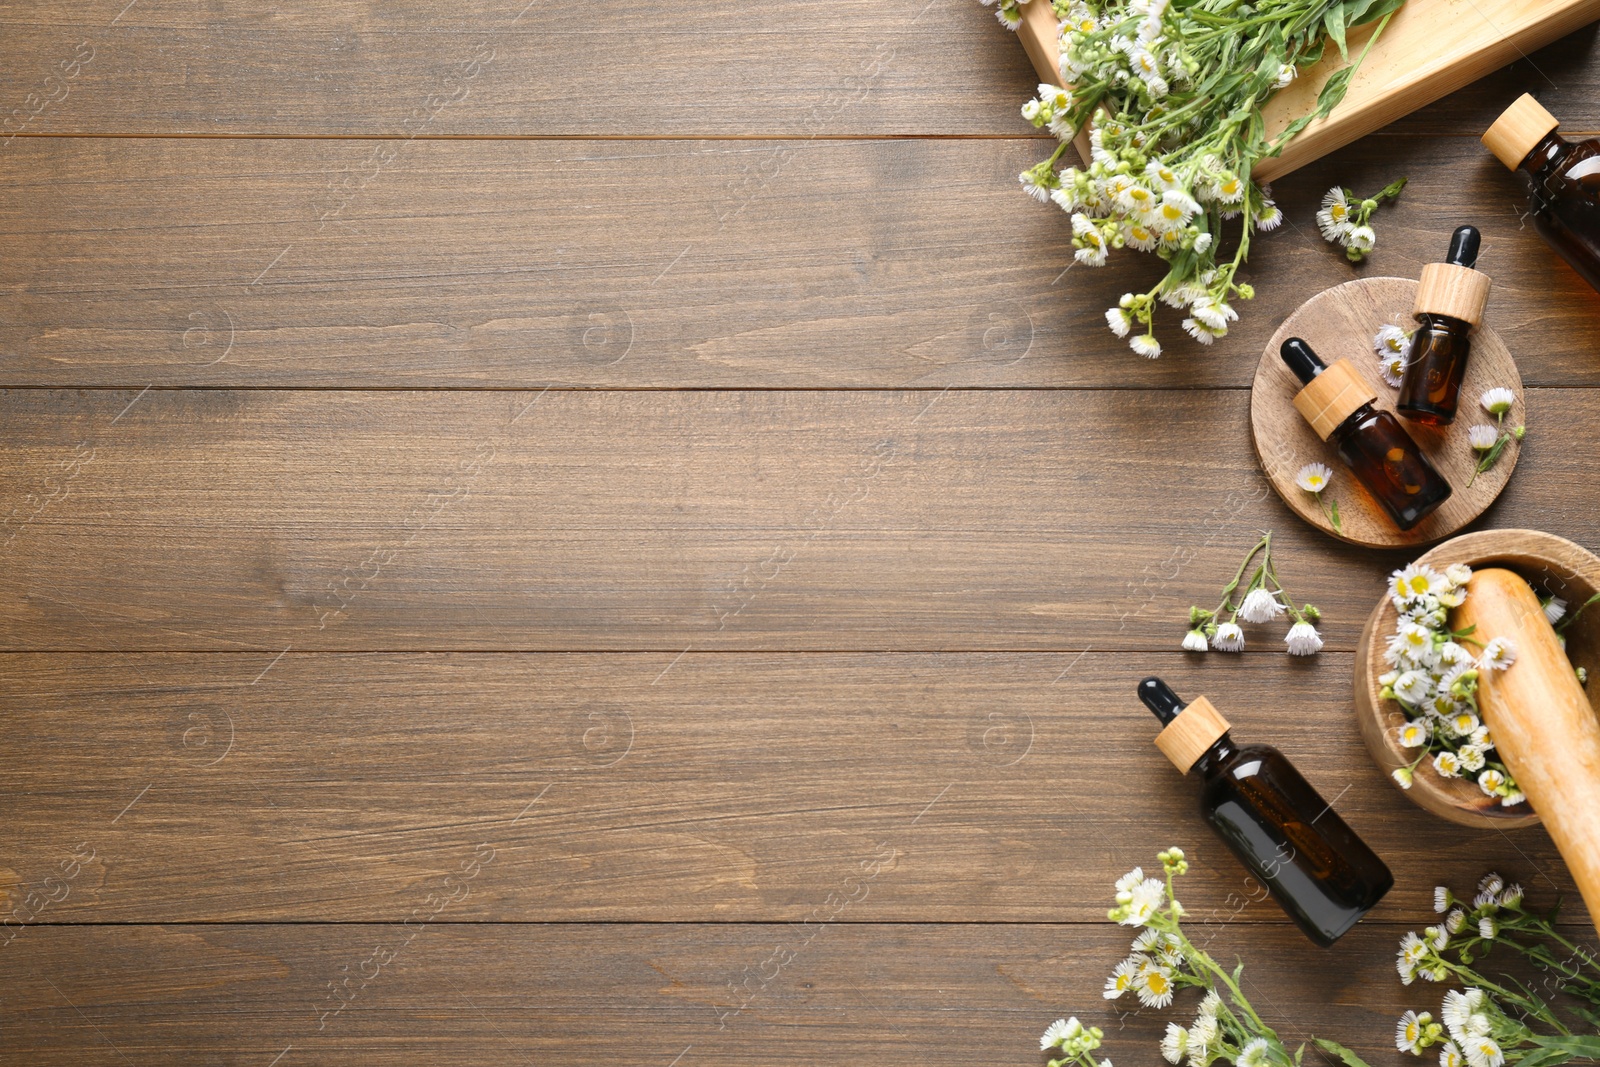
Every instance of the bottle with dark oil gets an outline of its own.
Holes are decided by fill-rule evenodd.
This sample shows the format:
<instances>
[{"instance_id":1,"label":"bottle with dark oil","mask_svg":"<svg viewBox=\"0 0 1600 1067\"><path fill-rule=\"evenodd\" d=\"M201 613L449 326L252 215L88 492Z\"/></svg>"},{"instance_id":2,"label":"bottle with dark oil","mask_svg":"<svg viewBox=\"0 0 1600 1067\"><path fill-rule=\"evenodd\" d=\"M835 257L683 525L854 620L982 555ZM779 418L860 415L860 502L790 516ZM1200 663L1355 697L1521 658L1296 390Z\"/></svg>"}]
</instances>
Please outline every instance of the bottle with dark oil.
<instances>
[{"instance_id":1,"label":"bottle with dark oil","mask_svg":"<svg viewBox=\"0 0 1600 1067\"><path fill-rule=\"evenodd\" d=\"M1454 230L1445 262L1427 264L1422 270L1414 305L1414 317L1418 325L1407 347L1396 409L1401 416L1424 425L1441 426L1453 422L1470 351L1470 333L1481 321L1489 290L1490 278L1474 269L1481 239L1477 230L1468 224Z\"/></svg>"},{"instance_id":2,"label":"bottle with dark oil","mask_svg":"<svg viewBox=\"0 0 1600 1067\"><path fill-rule=\"evenodd\" d=\"M1263 745L1235 745L1229 734L1229 724L1203 696L1186 705L1160 678L1150 677L1138 683L1139 697L1164 725L1155 743L1183 774L1196 769L1202 777L1201 814L1245 867L1257 877L1306 936L1321 946L1331 945L1380 900L1394 883L1387 867L1277 749Z\"/></svg>"},{"instance_id":3,"label":"bottle with dark oil","mask_svg":"<svg viewBox=\"0 0 1600 1067\"><path fill-rule=\"evenodd\" d=\"M1505 166L1517 172L1528 193L1532 220L1543 239L1594 288L1600 291L1600 138L1569 143L1556 132L1559 122L1530 95L1524 94L1501 115L1482 137L1482 141Z\"/></svg>"},{"instance_id":4,"label":"bottle with dark oil","mask_svg":"<svg viewBox=\"0 0 1600 1067\"><path fill-rule=\"evenodd\" d=\"M1322 439L1334 444L1340 458L1401 530L1411 530L1451 496L1451 487L1416 445L1395 416L1374 406L1378 394L1346 358L1326 366L1304 340L1291 337L1280 346L1280 356L1304 385L1292 403Z\"/></svg>"}]
</instances>

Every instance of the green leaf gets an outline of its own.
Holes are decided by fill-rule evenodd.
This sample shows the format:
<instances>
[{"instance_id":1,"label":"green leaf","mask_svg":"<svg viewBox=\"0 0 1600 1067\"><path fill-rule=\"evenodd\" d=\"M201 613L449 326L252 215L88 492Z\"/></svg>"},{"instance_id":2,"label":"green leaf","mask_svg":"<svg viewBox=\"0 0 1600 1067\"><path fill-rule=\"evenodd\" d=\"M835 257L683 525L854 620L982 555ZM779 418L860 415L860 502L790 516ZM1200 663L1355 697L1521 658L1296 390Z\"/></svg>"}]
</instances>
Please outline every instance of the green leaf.
<instances>
[{"instance_id":1,"label":"green leaf","mask_svg":"<svg viewBox=\"0 0 1600 1067\"><path fill-rule=\"evenodd\" d=\"M1369 1065L1354 1052L1339 1043L1323 1038L1313 1038L1315 1044L1325 1052L1335 1056L1348 1067L1369 1067Z\"/></svg>"},{"instance_id":2,"label":"green leaf","mask_svg":"<svg viewBox=\"0 0 1600 1067\"><path fill-rule=\"evenodd\" d=\"M1305 1049L1305 1045L1303 1042L1297 1049L1294 1056L1294 1061L1295 1067L1299 1067L1301 1066Z\"/></svg>"},{"instance_id":3,"label":"green leaf","mask_svg":"<svg viewBox=\"0 0 1600 1067\"><path fill-rule=\"evenodd\" d=\"M1562 1052L1592 1060L1600 1060L1600 1036L1584 1035L1543 1035L1533 1034L1530 1039L1532 1043L1544 1049Z\"/></svg>"},{"instance_id":4,"label":"green leaf","mask_svg":"<svg viewBox=\"0 0 1600 1067\"><path fill-rule=\"evenodd\" d=\"M1325 117L1336 107L1346 93L1350 80L1356 68L1352 66L1346 66L1333 73L1325 83L1318 97L1315 113L1316 117Z\"/></svg>"},{"instance_id":5,"label":"green leaf","mask_svg":"<svg viewBox=\"0 0 1600 1067\"><path fill-rule=\"evenodd\" d=\"M1332 40L1338 48L1342 58L1348 60L1348 53L1346 41L1346 4L1340 3L1330 7L1325 17L1325 27L1328 38Z\"/></svg>"},{"instance_id":6,"label":"green leaf","mask_svg":"<svg viewBox=\"0 0 1600 1067\"><path fill-rule=\"evenodd\" d=\"M1336 532L1342 532L1342 527L1337 500L1331 501L1330 516L1330 520L1333 527Z\"/></svg>"},{"instance_id":7,"label":"green leaf","mask_svg":"<svg viewBox=\"0 0 1600 1067\"><path fill-rule=\"evenodd\" d=\"M1397 11L1405 0L1346 0L1344 14L1346 25L1350 27L1359 26Z\"/></svg>"},{"instance_id":8,"label":"green leaf","mask_svg":"<svg viewBox=\"0 0 1600 1067\"><path fill-rule=\"evenodd\" d=\"M1544 1048L1526 1054L1519 1062L1519 1067L1552 1067L1566 1062L1572 1058L1572 1053L1560 1049Z\"/></svg>"}]
</instances>

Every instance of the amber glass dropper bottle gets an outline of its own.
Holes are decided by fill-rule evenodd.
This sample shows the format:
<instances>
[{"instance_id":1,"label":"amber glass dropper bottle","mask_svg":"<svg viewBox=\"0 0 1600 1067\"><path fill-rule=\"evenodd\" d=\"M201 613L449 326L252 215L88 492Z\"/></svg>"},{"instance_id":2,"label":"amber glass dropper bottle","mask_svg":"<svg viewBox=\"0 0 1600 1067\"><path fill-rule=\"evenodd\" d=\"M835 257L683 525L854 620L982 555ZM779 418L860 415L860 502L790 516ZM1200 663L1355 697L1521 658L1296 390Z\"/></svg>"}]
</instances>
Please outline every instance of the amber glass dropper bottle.
<instances>
[{"instance_id":1,"label":"amber glass dropper bottle","mask_svg":"<svg viewBox=\"0 0 1600 1067\"><path fill-rule=\"evenodd\" d=\"M1236 745L1230 737L1228 723L1203 696L1186 705L1159 677L1148 677L1137 685L1140 699L1164 725L1155 743L1183 774L1196 769L1203 779L1201 814L1246 868L1261 882L1306 935L1320 946L1331 945L1382 898L1394 883L1390 870L1276 748L1263 745Z\"/></svg>"},{"instance_id":2,"label":"amber glass dropper bottle","mask_svg":"<svg viewBox=\"0 0 1600 1067\"><path fill-rule=\"evenodd\" d=\"M1445 262L1427 264L1422 270L1414 305L1414 317L1418 325L1407 348L1396 410L1401 416L1424 425L1437 426L1449 424L1456 416L1458 397L1470 352L1470 332L1481 322L1491 280L1474 269L1481 239L1477 229L1467 224L1454 230Z\"/></svg>"},{"instance_id":3,"label":"amber glass dropper bottle","mask_svg":"<svg viewBox=\"0 0 1600 1067\"><path fill-rule=\"evenodd\" d=\"M1302 338L1289 338L1280 347L1281 358L1305 386L1294 398L1293 404L1323 440L1333 442L1341 459L1402 531L1412 529L1450 497L1452 488L1427 459L1393 414L1375 407L1376 392L1346 358L1326 366Z\"/></svg>"},{"instance_id":4,"label":"amber glass dropper bottle","mask_svg":"<svg viewBox=\"0 0 1600 1067\"><path fill-rule=\"evenodd\" d=\"M1504 165L1518 173L1528 191L1532 218L1537 231L1591 286L1600 291L1600 138L1568 143L1556 131L1560 123L1530 95L1524 94L1502 113L1481 138L1483 142Z\"/></svg>"}]
</instances>

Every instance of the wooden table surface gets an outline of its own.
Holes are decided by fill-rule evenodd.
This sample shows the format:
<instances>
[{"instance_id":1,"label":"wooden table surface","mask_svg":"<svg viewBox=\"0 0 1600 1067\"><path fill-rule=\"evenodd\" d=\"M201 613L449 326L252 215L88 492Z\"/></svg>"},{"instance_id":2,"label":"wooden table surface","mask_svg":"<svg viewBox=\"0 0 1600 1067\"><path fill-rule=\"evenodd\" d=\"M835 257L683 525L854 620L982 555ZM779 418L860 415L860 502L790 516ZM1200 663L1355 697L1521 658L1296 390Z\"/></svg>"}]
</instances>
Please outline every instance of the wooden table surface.
<instances>
[{"instance_id":1,"label":"wooden table surface","mask_svg":"<svg viewBox=\"0 0 1600 1067\"><path fill-rule=\"evenodd\" d=\"M1196 863L1183 896L1224 956L1240 955L1264 1016L1292 1040L1325 1033L1391 1065L1393 1016L1434 996L1400 989L1391 966L1396 938L1431 915L1431 886L1501 868L1546 904L1571 883L1543 831L1471 832L1428 817L1391 789L1361 749L1349 695L1353 642L1397 555L1358 551L1299 524L1262 480L1249 445L1246 390L1266 337L1307 296L1362 274L1414 276L1462 221L1482 227L1490 312L1527 380L1530 431L1515 479L1479 526L1533 526L1599 546L1600 299L1537 241L1511 179L1475 139L1506 101L1531 88L1574 130L1600 127L1594 31L1583 31L1277 183L1290 225L1258 244L1248 272L1262 292L1231 337L1209 350L1173 340L1160 361L1138 359L1103 328L1102 311L1152 264L1072 269L1066 218L1021 196L1014 175L1049 149L1015 113L1034 81L1018 44L973 0L553 4L546 2L56 0L0 3L0 103L21 132L0 150L0 699L5 725L0 881L11 903L0 955L0 1061L22 1064L1038 1064L1037 1034L1067 1012L1106 1026L1120 1067L1152 1064L1165 1012L1116 1015L1098 993L1127 936L1103 919L1112 878L1175 843ZM1245 738L1278 744L1396 870L1397 887L1367 921L1327 952L1302 940L1200 823L1193 788L1162 760L1132 686L1152 671L1217 701ZM1261 529L1275 529L1284 579L1326 612L1327 652L1292 662L1271 637L1235 658L1177 653L1188 604L1208 600ZM1371 189L1409 174L1368 266L1354 269L1317 236L1311 215L1328 185Z\"/></svg>"}]
</instances>

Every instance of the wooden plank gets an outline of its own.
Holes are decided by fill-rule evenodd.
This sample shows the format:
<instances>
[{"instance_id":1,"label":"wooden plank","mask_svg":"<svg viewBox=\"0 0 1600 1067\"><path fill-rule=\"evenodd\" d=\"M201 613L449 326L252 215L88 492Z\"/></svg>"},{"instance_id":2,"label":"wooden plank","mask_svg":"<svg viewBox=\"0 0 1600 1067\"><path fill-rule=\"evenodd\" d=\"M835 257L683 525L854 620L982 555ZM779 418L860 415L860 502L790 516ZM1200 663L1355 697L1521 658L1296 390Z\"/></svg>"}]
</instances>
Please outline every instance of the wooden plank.
<instances>
[{"instance_id":1,"label":"wooden plank","mask_svg":"<svg viewBox=\"0 0 1600 1067\"><path fill-rule=\"evenodd\" d=\"M1178 653L422 655L282 654L0 656L0 699L8 710L7 816L0 829L13 906L35 922L264 921L398 921L445 893L452 921L800 921L863 862L886 857L853 921L1094 921L1104 916L1107 880L1176 842L1197 862L1184 899L1199 911L1226 907L1246 890L1245 874L1199 820L1195 789L1153 747L1157 724L1132 696L1138 678L1159 672L1185 695L1209 694L1245 739L1278 745L1394 869L1398 887L1373 915L1387 921L1426 921L1435 881L1475 882L1488 864L1550 896L1571 885L1542 828L1497 835L1450 825L1405 801L1368 757L1349 707L1350 655L1334 653L1291 671L1279 656L1199 660ZM27 913L61 860L80 844L93 855L59 901ZM461 895L461 866L481 845L494 859ZM1257 900L1240 921L1280 922L1276 908Z\"/></svg>"},{"instance_id":2,"label":"wooden plank","mask_svg":"<svg viewBox=\"0 0 1600 1067\"><path fill-rule=\"evenodd\" d=\"M1410 0L1387 21L1385 30L1374 43L1375 22L1350 33L1348 56L1330 47L1322 60L1269 100L1260 110L1267 136L1275 138L1299 118L1314 111L1323 86L1335 72L1348 66L1351 57L1366 56L1339 105L1327 117L1311 123L1277 156L1260 161L1253 174L1258 180L1273 181L1450 93L1600 18L1600 0L1444 0ZM1028 4L1017 33L1039 78L1060 85L1059 24L1049 4Z\"/></svg>"},{"instance_id":3,"label":"wooden plank","mask_svg":"<svg viewBox=\"0 0 1600 1067\"><path fill-rule=\"evenodd\" d=\"M360 134L391 136L815 136L873 134L1013 134L1025 129L1015 111L1038 79L1015 39L973 0L911 1L865 5L842 0L773 6L753 22L746 7L729 0L693 4L599 2L576 15L556 5L472 0L443 9L419 1L327 0L268 11L233 0L197 7L141 3L122 13L127 0L75 0L50 4L0 3L0 116L34 133L325 136ZM1587 28L1526 57L1400 122L1405 130L1476 134L1521 91L1538 91L1555 113L1590 130L1600 121L1594 105L1600 74ZM77 69L67 82L46 81Z\"/></svg>"},{"instance_id":4,"label":"wooden plank","mask_svg":"<svg viewBox=\"0 0 1600 1067\"><path fill-rule=\"evenodd\" d=\"M971 0L908 0L872 5L840 0L774 6L753 20L748 5L729 0L702 3L598 2L574 10L528 0L469 0L443 8L420 0L323 0L270 10L232 0L199 7L142 3L118 15L128 0L78 0L50 5L0 4L0 103L28 133L454 136L531 136L612 134L745 136L754 132L805 137L850 133L982 133L1015 127L1018 87L1032 80L1013 39ZM91 58L64 82L46 82L62 60L78 54L83 41Z\"/></svg>"},{"instance_id":5,"label":"wooden plank","mask_svg":"<svg viewBox=\"0 0 1600 1067\"><path fill-rule=\"evenodd\" d=\"M790 1064L998 1064L1034 1062L1039 1035L1052 1020L1071 1013L1107 1031L1104 1053L1118 1062L1152 1062L1166 1022L1189 1020L1198 997L1186 990L1169 1010L1117 1011L1099 995L1104 976L1127 951L1128 933L1103 922L1090 926L890 926L821 921L812 926L435 926L397 950L407 935L394 926L106 927L44 930L6 953L9 1016L0 1047L30 1065L153 1062L173 1065L278 1062L275 1067L411 1062L446 1065L672 1063L685 1067L756 1062ZM1436 1010L1440 986L1400 987L1391 962L1399 928L1362 926L1316 957L1291 929L1217 929L1211 951L1245 962L1245 991L1262 1018L1292 1047L1315 1035L1336 1038L1370 1060L1393 1055L1393 1021L1403 1007ZM332 986L349 976L347 1008L325 1016Z\"/></svg>"},{"instance_id":6,"label":"wooden plank","mask_svg":"<svg viewBox=\"0 0 1600 1067\"><path fill-rule=\"evenodd\" d=\"M335 194L329 188L374 151L367 142L22 140L0 159L0 242L0 382L10 385L145 387L151 385L395 387L797 387L1090 386L1186 388L1244 384L1272 329L1310 294L1364 273L1410 276L1442 255L1451 228L1470 219L1485 232L1481 267L1495 279L1487 317L1519 358L1529 384L1600 384L1588 342L1597 297L1521 220L1523 195L1474 139L1425 138L1410 145L1402 171L1391 141L1375 137L1303 171L1278 189L1290 224L1256 244L1249 275L1261 289L1231 337L1207 350L1187 340L1172 313L1160 321L1168 354L1153 362L1136 357L1104 327L1103 312L1124 290L1153 283L1150 258L1127 252L1105 269L1072 268L1066 216L1019 193L1014 174L1040 157L1040 142L414 143L363 186ZM1374 190L1404 172L1413 180L1398 205L1379 214L1379 245L1366 268L1352 268L1311 224L1322 190L1337 182Z\"/></svg>"},{"instance_id":7,"label":"wooden plank","mask_svg":"<svg viewBox=\"0 0 1600 1067\"><path fill-rule=\"evenodd\" d=\"M0 497L9 529L0 586L0 646L8 649L663 650L1175 649L1191 602L1213 594L1261 528L1278 528L1282 572L1296 594L1323 607L1330 647L1351 650L1388 570L1406 559L1338 545L1292 518L1260 477L1247 435L1246 395L1239 391L606 392L488 393L20 390L0 395ZM1600 544L1600 517L1584 503L1593 460L1582 447L1545 447L1546 435L1600 418L1592 390L1530 390L1530 435L1515 478L1486 521L1536 525L1586 545Z\"/></svg>"}]
</instances>

